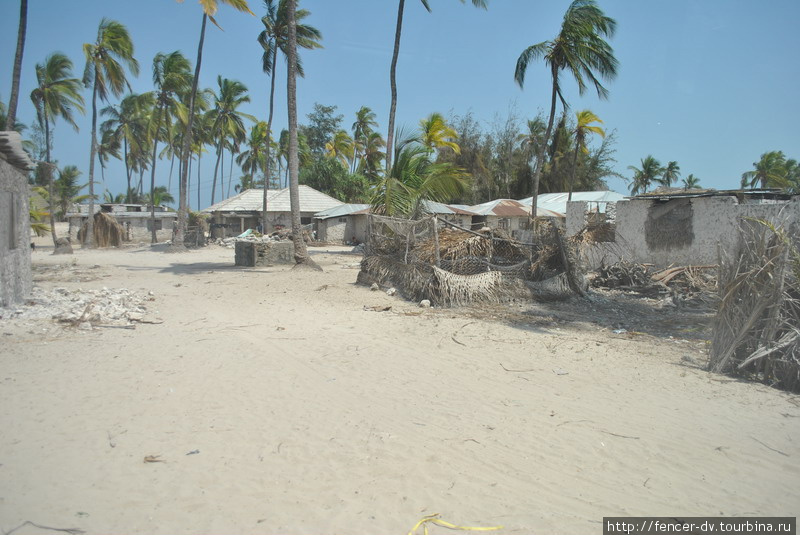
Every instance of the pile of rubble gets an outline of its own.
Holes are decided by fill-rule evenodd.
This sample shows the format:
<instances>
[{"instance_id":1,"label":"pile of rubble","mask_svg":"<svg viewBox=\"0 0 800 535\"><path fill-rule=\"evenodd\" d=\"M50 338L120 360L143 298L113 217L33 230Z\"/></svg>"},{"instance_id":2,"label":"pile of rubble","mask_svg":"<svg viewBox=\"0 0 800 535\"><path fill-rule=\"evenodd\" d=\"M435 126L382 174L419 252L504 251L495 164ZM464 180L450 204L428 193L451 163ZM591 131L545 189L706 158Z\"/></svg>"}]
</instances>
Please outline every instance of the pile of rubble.
<instances>
[{"instance_id":1,"label":"pile of rubble","mask_svg":"<svg viewBox=\"0 0 800 535\"><path fill-rule=\"evenodd\" d=\"M67 326L73 326L83 330L90 330L95 326L128 326L138 322L156 323L146 319L147 309L144 302L155 300L151 292L145 294L127 289L71 290L61 287L50 290L34 287L30 297L25 303L14 308L0 309L0 320L53 320Z\"/></svg>"},{"instance_id":2,"label":"pile of rubble","mask_svg":"<svg viewBox=\"0 0 800 535\"><path fill-rule=\"evenodd\" d=\"M653 270L652 264L638 264L623 261L606 266L601 266L594 275L591 282L593 287L620 290L632 292L649 297L659 297L670 296L676 303L689 301L706 302L710 301L716 291L716 265L690 266L671 267L659 270Z\"/></svg>"}]
</instances>

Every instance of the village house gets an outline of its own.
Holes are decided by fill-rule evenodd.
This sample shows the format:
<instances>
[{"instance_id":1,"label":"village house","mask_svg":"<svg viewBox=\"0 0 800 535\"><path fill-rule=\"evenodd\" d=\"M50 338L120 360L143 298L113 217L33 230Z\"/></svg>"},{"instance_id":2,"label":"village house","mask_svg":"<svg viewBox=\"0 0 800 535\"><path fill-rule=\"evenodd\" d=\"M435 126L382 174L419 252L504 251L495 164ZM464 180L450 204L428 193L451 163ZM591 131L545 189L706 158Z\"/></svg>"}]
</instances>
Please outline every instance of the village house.
<instances>
[{"instance_id":1,"label":"village house","mask_svg":"<svg viewBox=\"0 0 800 535\"><path fill-rule=\"evenodd\" d=\"M370 212L370 204L345 204L314 214L315 228L318 240L333 243L339 243L356 244L365 242L367 237L367 217ZM440 220L438 225L441 229L446 225L443 220L467 229L471 228L472 220L474 213L464 208L426 200L422 202L423 211L429 215L436 215Z\"/></svg>"},{"instance_id":2,"label":"village house","mask_svg":"<svg viewBox=\"0 0 800 535\"><path fill-rule=\"evenodd\" d=\"M469 210L476 214L472 219L472 226L474 230L485 226L490 228L503 230L513 237L523 242L530 240L530 217L531 213L530 206L526 206L519 201L511 199L499 199L469 207ZM536 214L540 217L545 217L557 221L563 221L563 214L540 208Z\"/></svg>"},{"instance_id":3,"label":"village house","mask_svg":"<svg viewBox=\"0 0 800 535\"><path fill-rule=\"evenodd\" d=\"M135 204L95 203L95 213L100 212L113 216L125 231L125 241L139 242L144 241L149 242L152 236L151 229L151 209L149 205ZM173 227L177 220L177 213L164 206L155 206L155 225L157 240L161 242L172 239ZM77 243L77 234L88 219L89 205L85 204L74 205L75 210L67 213L66 218L69 224L69 237L72 242Z\"/></svg>"},{"instance_id":4,"label":"village house","mask_svg":"<svg viewBox=\"0 0 800 535\"><path fill-rule=\"evenodd\" d=\"M234 196L219 202L203 210L202 213L210 215L211 238L221 238L236 236L249 229L260 230L263 198L263 189L248 189ZM289 188L268 190L267 207L267 229L263 229L264 234L291 227L291 214ZM306 185L299 185L299 197L301 224L306 225L312 224L314 215L319 212L345 204L340 201Z\"/></svg>"},{"instance_id":5,"label":"village house","mask_svg":"<svg viewBox=\"0 0 800 535\"><path fill-rule=\"evenodd\" d=\"M22 149L20 137L17 132L0 131L0 219L0 284L0 307L8 306L22 301L30 292L32 288L29 207L29 188L26 173L33 168L33 163Z\"/></svg>"},{"instance_id":6,"label":"village house","mask_svg":"<svg viewBox=\"0 0 800 535\"><path fill-rule=\"evenodd\" d=\"M365 242L367 237L367 217L370 212L370 204L342 204L314 214L314 228L316 232L316 239L323 242L336 243L356 244Z\"/></svg>"}]
</instances>

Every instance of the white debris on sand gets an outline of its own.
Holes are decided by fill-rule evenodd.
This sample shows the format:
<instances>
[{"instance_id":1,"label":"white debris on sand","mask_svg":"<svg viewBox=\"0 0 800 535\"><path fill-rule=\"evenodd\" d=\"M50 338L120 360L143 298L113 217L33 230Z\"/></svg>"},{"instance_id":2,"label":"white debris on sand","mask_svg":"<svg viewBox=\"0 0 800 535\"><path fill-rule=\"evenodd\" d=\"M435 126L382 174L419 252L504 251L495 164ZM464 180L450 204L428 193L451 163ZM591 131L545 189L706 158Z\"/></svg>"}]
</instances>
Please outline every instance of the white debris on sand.
<instances>
[{"instance_id":1,"label":"white debris on sand","mask_svg":"<svg viewBox=\"0 0 800 535\"><path fill-rule=\"evenodd\" d=\"M235 248L235 243L239 241L262 243L267 243L277 241L284 241L290 238L286 236L273 234L273 235L258 236L252 235L241 237L237 237L219 238L214 242L218 245L231 249Z\"/></svg>"},{"instance_id":2,"label":"white debris on sand","mask_svg":"<svg viewBox=\"0 0 800 535\"><path fill-rule=\"evenodd\" d=\"M154 299L142 293L123 288L115 289L104 288L100 290L70 290L61 286L48 291L38 286L33 289L30 297L22 304L12 308L0 309L0 321L11 320L42 320L51 319L64 324L76 326L83 329L90 329L92 325L129 325L143 320L147 311L143 302Z\"/></svg>"}]
</instances>

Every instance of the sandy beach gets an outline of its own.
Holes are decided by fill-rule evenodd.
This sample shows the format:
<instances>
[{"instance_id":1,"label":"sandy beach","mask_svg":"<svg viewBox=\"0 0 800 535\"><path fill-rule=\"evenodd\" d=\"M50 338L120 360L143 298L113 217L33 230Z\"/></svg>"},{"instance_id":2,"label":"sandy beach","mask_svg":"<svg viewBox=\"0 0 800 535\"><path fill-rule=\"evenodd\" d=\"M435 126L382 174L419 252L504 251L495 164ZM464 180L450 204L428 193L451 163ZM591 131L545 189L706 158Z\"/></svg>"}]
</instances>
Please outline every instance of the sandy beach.
<instances>
[{"instance_id":1,"label":"sandy beach","mask_svg":"<svg viewBox=\"0 0 800 535\"><path fill-rule=\"evenodd\" d=\"M288 267L238 268L233 265L233 250L217 246L175 255L145 246L114 250L77 250L73 256L54 256L42 245L33 254L35 283L43 292L126 288L144 297L145 322L136 322L133 329L108 326L83 331L46 319L15 318L6 310L0 324L0 532L27 522L96 534L281 533L291 534L406 533L422 517L435 512L451 523L473 526L505 526L497 533L600 533L602 516L645 515L733 516L740 515L796 516L799 502L800 398L771 388L704 372L705 343L690 324L648 322L598 301L460 309L429 309L355 284L360 257L341 247L311 249L324 272L293 271ZM617 321L626 322L627 333L613 333ZM16 534L43 532L29 525Z\"/></svg>"}]
</instances>

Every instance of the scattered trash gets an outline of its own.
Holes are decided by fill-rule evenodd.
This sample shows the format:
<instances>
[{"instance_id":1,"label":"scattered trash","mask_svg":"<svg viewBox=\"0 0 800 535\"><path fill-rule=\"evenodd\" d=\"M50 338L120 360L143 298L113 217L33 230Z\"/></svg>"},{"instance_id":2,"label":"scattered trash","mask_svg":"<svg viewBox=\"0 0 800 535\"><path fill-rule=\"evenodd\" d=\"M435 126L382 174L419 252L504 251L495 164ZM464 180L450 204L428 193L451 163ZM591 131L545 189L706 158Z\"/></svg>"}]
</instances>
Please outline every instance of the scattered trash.
<instances>
[{"instance_id":1,"label":"scattered trash","mask_svg":"<svg viewBox=\"0 0 800 535\"><path fill-rule=\"evenodd\" d=\"M625 329L616 329L612 331L615 334L623 334L629 332Z\"/></svg>"},{"instance_id":2,"label":"scattered trash","mask_svg":"<svg viewBox=\"0 0 800 535\"><path fill-rule=\"evenodd\" d=\"M371 292L372 291L376 291L380 290L380 288L378 284L376 283L372 283L370 287Z\"/></svg>"},{"instance_id":3,"label":"scattered trash","mask_svg":"<svg viewBox=\"0 0 800 535\"><path fill-rule=\"evenodd\" d=\"M567 375L569 372L561 368L554 368L553 371L556 375Z\"/></svg>"},{"instance_id":4,"label":"scattered trash","mask_svg":"<svg viewBox=\"0 0 800 535\"><path fill-rule=\"evenodd\" d=\"M390 296L394 296L397 292L396 288L393 287L386 290L386 294Z\"/></svg>"},{"instance_id":5,"label":"scattered trash","mask_svg":"<svg viewBox=\"0 0 800 535\"><path fill-rule=\"evenodd\" d=\"M159 457L162 457L159 455L147 455L149 456L145 456L143 462L146 463L162 463L167 462Z\"/></svg>"},{"instance_id":6,"label":"scattered trash","mask_svg":"<svg viewBox=\"0 0 800 535\"><path fill-rule=\"evenodd\" d=\"M425 299L421 301L420 300L419 307L424 308L429 308L431 307L431 303L430 300Z\"/></svg>"},{"instance_id":7,"label":"scattered trash","mask_svg":"<svg viewBox=\"0 0 800 535\"><path fill-rule=\"evenodd\" d=\"M185 454L188 456L189 455L195 455L200 453L200 450L199 450L195 449L197 450L193 450Z\"/></svg>"}]
</instances>

